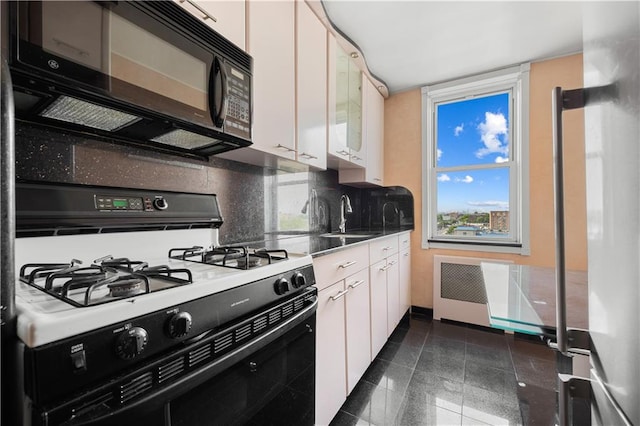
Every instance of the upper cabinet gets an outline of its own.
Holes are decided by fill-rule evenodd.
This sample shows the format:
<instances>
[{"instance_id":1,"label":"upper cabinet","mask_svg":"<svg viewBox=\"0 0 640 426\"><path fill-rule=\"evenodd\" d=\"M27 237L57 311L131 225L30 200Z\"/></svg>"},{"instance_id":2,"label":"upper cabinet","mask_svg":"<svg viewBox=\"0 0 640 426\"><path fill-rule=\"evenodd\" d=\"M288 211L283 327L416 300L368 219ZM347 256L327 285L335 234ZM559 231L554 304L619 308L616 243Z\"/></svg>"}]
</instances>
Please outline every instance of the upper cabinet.
<instances>
[{"instance_id":1,"label":"upper cabinet","mask_svg":"<svg viewBox=\"0 0 640 426\"><path fill-rule=\"evenodd\" d=\"M363 136L363 142L366 146L366 163L364 169L350 168L341 168L339 171L339 183L357 186L379 186L383 185L383 160L384 110L384 98L367 78L363 78L363 113L364 117Z\"/></svg>"},{"instance_id":2,"label":"upper cabinet","mask_svg":"<svg viewBox=\"0 0 640 426\"><path fill-rule=\"evenodd\" d=\"M288 1L247 1L248 52L253 58L253 97L253 148L292 160L296 160L295 135L295 80L295 3Z\"/></svg>"},{"instance_id":3,"label":"upper cabinet","mask_svg":"<svg viewBox=\"0 0 640 426\"><path fill-rule=\"evenodd\" d=\"M364 167L366 163L365 145L362 136L363 113L362 108L362 73L346 52L338 45L335 37L330 36L328 47L329 101L329 134L328 153L333 156L331 166L344 167L354 166Z\"/></svg>"},{"instance_id":4,"label":"upper cabinet","mask_svg":"<svg viewBox=\"0 0 640 426\"><path fill-rule=\"evenodd\" d=\"M326 169L327 146L327 30L304 1L297 1L296 6L296 63L297 67L296 106L297 115L296 138L296 157L298 161L320 169Z\"/></svg>"},{"instance_id":5,"label":"upper cabinet","mask_svg":"<svg viewBox=\"0 0 640 426\"><path fill-rule=\"evenodd\" d=\"M303 0L293 1L247 1L247 51L253 58L253 113L252 146L219 155L224 158L285 170L295 171L326 168L327 122L327 30Z\"/></svg>"},{"instance_id":6,"label":"upper cabinet","mask_svg":"<svg viewBox=\"0 0 640 426\"><path fill-rule=\"evenodd\" d=\"M245 30L245 1L235 1L231 0L227 1L191 0L173 0L192 14L202 20L213 29L244 50L246 49Z\"/></svg>"}]
</instances>

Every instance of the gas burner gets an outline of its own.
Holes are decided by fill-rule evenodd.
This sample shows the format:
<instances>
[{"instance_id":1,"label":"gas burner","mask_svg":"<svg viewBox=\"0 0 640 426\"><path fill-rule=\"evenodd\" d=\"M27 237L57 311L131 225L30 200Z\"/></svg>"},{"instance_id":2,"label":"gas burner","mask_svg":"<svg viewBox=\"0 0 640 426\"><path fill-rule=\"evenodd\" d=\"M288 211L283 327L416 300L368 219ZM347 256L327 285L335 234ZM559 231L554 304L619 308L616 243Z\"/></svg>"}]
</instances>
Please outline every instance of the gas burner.
<instances>
[{"instance_id":1,"label":"gas burner","mask_svg":"<svg viewBox=\"0 0 640 426\"><path fill-rule=\"evenodd\" d=\"M111 297L119 298L124 297L129 297L140 293L144 290L140 287L143 279L136 277L123 277L119 279L112 283L107 285L109 289L109 293Z\"/></svg>"}]
</instances>

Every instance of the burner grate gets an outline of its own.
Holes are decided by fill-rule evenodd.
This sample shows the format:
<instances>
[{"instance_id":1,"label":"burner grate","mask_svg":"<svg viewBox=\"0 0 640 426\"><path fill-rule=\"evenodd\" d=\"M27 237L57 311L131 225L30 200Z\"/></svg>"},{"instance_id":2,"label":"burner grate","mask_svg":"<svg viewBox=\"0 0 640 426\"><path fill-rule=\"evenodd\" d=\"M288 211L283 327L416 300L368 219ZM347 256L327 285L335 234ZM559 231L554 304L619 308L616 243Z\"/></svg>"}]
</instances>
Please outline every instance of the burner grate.
<instances>
[{"instance_id":1,"label":"burner grate","mask_svg":"<svg viewBox=\"0 0 640 426\"><path fill-rule=\"evenodd\" d=\"M184 260L245 270L263 266L288 259L288 254L286 250L268 250L264 248L258 249L252 249L245 246L225 246L205 248L201 246L194 246L186 248L174 248L169 251L169 257L175 259Z\"/></svg>"},{"instance_id":2,"label":"burner grate","mask_svg":"<svg viewBox=\"0 0 640 426\"><path fill-rule=\"evenodd\" d=\"M80 267L82 262L74 259L69 263L31 263L23 265L20 270L20 280L25 283L76 307L84 307L97 305L152 292L150 280L155 279L172 282L172 286L193 283L192 274L188 269L171 269L165 265L150 267L146 262L132 261L126 258L114 258L110 255L96 260L89 267Z\"/></svg>"}]
</instances>

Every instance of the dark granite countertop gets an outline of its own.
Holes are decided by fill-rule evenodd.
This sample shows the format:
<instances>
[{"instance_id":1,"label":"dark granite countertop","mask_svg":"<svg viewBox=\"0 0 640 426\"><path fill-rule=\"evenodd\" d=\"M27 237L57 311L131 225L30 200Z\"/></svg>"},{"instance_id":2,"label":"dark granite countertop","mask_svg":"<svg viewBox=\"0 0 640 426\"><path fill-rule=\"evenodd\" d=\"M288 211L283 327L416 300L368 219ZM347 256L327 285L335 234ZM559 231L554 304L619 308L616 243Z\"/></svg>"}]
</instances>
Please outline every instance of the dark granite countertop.
<instances>
[{"instance_id":1,"label":"dark granite countertop","mask_svg":"<svg viewBox=\"0 0 640 426\"><path fill-rule=\"evenodd\" d=\"M340 236L337 232L317 234L313 233L274 233L265 235L265 240L250 242L246 244L253 247L263 247L269 249L283 249L293 253L309 254L315 257L317 257L360 244L364 244L376 239L409 231L413 231L413 227L402 227L398 228L383 230L351 230L346 232L344 236Z\"/></svg>"}]
</instances>

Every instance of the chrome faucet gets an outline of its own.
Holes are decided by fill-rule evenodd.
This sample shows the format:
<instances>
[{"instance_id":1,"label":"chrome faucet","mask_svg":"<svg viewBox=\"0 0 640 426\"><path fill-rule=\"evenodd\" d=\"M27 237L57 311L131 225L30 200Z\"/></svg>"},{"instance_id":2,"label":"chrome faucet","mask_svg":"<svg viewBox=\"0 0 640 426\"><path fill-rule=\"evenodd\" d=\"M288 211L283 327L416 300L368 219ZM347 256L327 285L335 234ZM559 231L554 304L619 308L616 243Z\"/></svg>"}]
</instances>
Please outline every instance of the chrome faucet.
<instances>
[{"instance_id":1,"label":"chrome faucet","mask_svg":"<svg viewBox=\"0 0 640 426\"><path fill-rule=\"evenodd\" d=\"M349 214L353 212L351 204L349 197L345 194L343 194L340 199L340 220L339 229L340 233L346 233L346 222L345 213Z\"/></svg>"}]
</instances>

